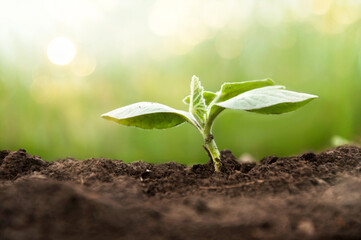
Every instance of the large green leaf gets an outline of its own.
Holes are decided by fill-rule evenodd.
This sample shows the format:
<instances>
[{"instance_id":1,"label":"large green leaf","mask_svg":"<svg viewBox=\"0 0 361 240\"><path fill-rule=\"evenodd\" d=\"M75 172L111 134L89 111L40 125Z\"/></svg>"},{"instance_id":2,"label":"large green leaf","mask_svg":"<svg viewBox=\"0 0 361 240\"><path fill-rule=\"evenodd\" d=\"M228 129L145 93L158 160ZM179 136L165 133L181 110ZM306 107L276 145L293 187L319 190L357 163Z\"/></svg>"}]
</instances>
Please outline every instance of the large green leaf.
<instances>
[{"instance_id":1,"label":"large green leaf","mask_svg":"<svg viewBox=\"0 0 361 240\"><path fill-rule=\"evenodd\" d=\"M212 102L210 108L209 113L209 117L210 121L213 121L224 109L225 108L217 104L219 102L223 102L238 95L251 90L263 87L270 86L274 85L274 84L273 80L269 79L263 79L261 80L256 80L240 82L229 82L225 83L221 86L221 90L217 93L217 97L214 98L214 102Z\"/></svg>"},{"instance_id":2,"label":"large green leaf","mask_svg":"<svg viewBox=\"0 0 361 240\"><path fill-rule=\"evenodd\" d=\"M270 79L265 79L261 80L256 80L240 82L228 82L223 84L220 91L216 93L209 91L203 91L203 97L207 106L208 105L217 97L215 96L219 95L220 96L218 100L219 101L224 101L235 96L244 92L247 91L257 88L274 85L274 82ZM184 103L188 105L190 104L190 94L183 99Z\"/></svg>"},{"instance_id":3,"label":"large green leaf","mask_svg":"<svg viewBox=\"0 0 361 240\"><path fill-rule=\"evenodd\" d=\"M244 110L258 113L267 114L279 114L288 112L293 111L309 102L317 97L317 96L309 94L290 91L283 89L283 87L275 86L271 86L269 87L264 87L251 90L243 93L223 102L217 103L215 104L218 106L231 109Z\"/></svg>"},{"instance_id":4,"label":"large green leaf","mask_svg":"<svg viewBox=\"0 0 361 240\"><path fill-rule=\"evenodd\" d=\"M221 86L220 95L218 99L217 98L217 102L222 102L234 97L245 92L258 88L275 85L274 84L273 80L269 79L265 79L261 80L257 80L240 82L229 82L225 83Z\"/></svg>"},{"instance_id":5,"label":"large green leaf","mask_svg":"<svg viewBox=\"0 0 361 240\"><path fill-rule=\"evenodd\" d=\"M203 97L205 101L205 104L208 105L210 104L217 95L216 93L209 91L203 91ZM189 95L187 96L183 99L183 102L188 105L190 104L190 95Z\"/></svg>"},{"instance_id":6,"label":"large green leaf","mask_svg":"<svg viewBox=\"0 0 361 240\"><path fill-rule=\"evenodd\" d=\"M191 91L190 98L189 111L197 120L200 124L204 122L206 118L207 108L205 101L203 97L203 87L202 87L198 77L194 76L192 77L191 86Z\"/></svg>"},{"instance_id":7,"label":"large green leaf","mask_svg":"<svg viewBox=\"0 0 361 240\"><path fill-rule=\"evenodd\" d=\"M189 113L183 111L177 110L162 104L157 103L145 102L139 102L123 107L119 108L104 114L100 116L123 125L137 127L145 129L161 129L170 128L178 125L186 121L193 122L192 117Z\"/></svg>"}]
</instances>

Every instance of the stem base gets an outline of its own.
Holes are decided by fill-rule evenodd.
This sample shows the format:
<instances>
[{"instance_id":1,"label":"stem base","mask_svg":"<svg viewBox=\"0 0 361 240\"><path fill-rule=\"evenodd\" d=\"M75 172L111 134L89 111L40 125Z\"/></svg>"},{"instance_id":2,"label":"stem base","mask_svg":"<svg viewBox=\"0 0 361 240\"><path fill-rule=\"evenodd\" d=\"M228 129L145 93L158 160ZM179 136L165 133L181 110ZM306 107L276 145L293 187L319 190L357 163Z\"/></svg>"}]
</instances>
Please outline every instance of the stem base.
<instances>
[{"instance_id":1,"label":"stem base","mask_svg":"<svg viewBox=\"0 0 361 240\"><path fill-rule=\"evenodd\" d=\"M218 172L222 171L223 165L221 161L220 160L220 154L217 146L214 140L212 135L211 134L206 137L205 138L205 143L204 147L208 153L208 154L212 159L214 164L214 168L216 172Z\"/></svg>"}]
</instances>

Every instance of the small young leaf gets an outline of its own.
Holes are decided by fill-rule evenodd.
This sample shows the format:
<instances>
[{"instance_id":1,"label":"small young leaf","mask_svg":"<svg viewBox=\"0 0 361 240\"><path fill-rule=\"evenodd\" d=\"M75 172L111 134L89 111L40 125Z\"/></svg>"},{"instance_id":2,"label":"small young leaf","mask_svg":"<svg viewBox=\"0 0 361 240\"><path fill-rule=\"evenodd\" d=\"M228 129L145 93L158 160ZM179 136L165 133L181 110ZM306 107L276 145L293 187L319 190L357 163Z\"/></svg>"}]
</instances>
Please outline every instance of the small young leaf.
<instances>
[{"instance_id":1,"label":"small young leaf","mask_svg":"<svg viewBox=\"0 0 361 240\"><path fill-rule=\"evenodd\" d=\"M203 93L203 97L205 100L206 105L208 106L214 99L217 95L216 93L209 91L204 91Z\"/></svg>"},{"instance_id":2,"label":"small young leaf","mask_svg":"<svg viewBox=\"0 0 361 240\"><path fill-rule=\"evenodd\" d=\"M194 76L192 77L191 86L191 93L190 97L189 112L200 122L198 123L203 123L205 120L207 111L207 107L205 101L203 97L203 87L202 87L198 77Z\"/></svg>"},{"instance_id":3,"label":"small young leaf","mask_svg":"<svg viewBox=\"0 0 361 240\"><path fill-rule=\"evenodd\" d=\"M120 108L119 108L104 114L100 116L123 125L137 127L145 129L161 129L170 128L178 125L186 121L193 122L192 117L189 113L183 111L177 110L162 104L157 103L145 102L139 102Z\"/></svg>"},{"instance_id":4,"label":"small young leaf","mask_svg":"<svg viewBox=\"0 0 361 240\"><path fill-rule=\"evenodd\" d=\"M208 105L210 104L217 95L216 93L209 91L203 91L203 97L205 101L205 104ZM187 96L183 99L183 103L187 104L188 106L190 102L190 95L189 95Z\"/></svg>"},{"instance_id":5,"label":"small young leaf","mask_svg":"<svg viewBox=\"0 0 361 240\"><path fill-rule=\"evenodd\" d=\"M257 80L240 82L232 82L224 83L221 87L219 100L218 98L217 102L222 102L234 97L245 92L258 88L275 85L274 84L273 80L269 79L265 79L261 80Z\"/></svg>"},{"instance_id":6,"label":"small young leaf","mask_svg":"<svg viewBox=\"0 0 361 240\"><path fill-rule=\"evenodd\" d=\"M309 102L317 97L317 96L309 94L290 91L282 89L282 87L278 86L272 86L268 87L264 87L245 92L224 102L216 103L216 105L222 107L231 109L244 110L258 113L267 114L279 114L288 112L293 111Z\"/></svg>"},{"instance_id":7,"label":"small young leaf","mask_svg":"<svg viewBox=\"0 0 361 240\"><path fill-rule=\"evenodd\" d=\"M187 105L191 104L190 103L190 95L187 96L182 100L184 104L185 103Z\"/></svg>"}]
</instances>

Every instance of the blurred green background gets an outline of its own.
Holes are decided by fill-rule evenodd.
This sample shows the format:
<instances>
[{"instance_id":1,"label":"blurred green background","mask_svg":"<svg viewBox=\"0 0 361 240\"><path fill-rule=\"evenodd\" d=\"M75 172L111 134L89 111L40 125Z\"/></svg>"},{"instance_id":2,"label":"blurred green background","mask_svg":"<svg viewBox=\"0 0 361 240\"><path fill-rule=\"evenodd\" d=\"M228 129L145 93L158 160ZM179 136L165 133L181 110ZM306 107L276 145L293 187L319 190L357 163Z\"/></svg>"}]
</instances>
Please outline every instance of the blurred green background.
<instances>
[{"instance_id":1,"label":"blurred green background","mask_svg":"<svg viewBox=\"0 0 361 240\"><path fill-rule=\"evenodd\" d=\"M70 156L80 159L100 156L129 162L139 160L150 162L176 161L186 163L201 163L207 161L207 156L202 147L202 138L194 128L185 124L169 130L148 131L120 126L100 118L101 114L119 107L139 101L154 101L184 110L188 107L180 101L189 93L189 86L192 75L197 75L207 90L217 91L224 81L241 81L270 78L292 90L319 95L319 98L298 111L283 115L271 116L227 110L216 121L213 132L220 149L230 148L237 157L247 152L259 159L267 155L285 155L296 154L309 150L317 151L332 146L332 139L361 142L361 1L351 0L291 0L277 1L229 0L211 1L182 0L133 1L103 0L58 0L34 1L18 0L10 1L0 0L0 149L14 150L21 148L46 160L53 160Z\"/></svg>"}]
</instances>

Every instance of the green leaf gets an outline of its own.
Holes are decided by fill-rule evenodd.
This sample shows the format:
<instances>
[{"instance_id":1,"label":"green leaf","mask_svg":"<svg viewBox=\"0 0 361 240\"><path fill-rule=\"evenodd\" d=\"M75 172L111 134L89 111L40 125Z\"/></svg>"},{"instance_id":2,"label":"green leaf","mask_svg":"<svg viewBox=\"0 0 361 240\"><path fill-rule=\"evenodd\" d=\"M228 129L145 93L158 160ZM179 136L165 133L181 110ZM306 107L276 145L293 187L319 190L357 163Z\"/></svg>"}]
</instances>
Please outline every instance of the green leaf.
<instances>
[{"instance_id":1,"label":"green leaf","mask_svg":"<svg viewBox=\"0 0 361 240\"><path fill-rule=\"evenodd\" d=\"M204 91L203 93L203 97L205 100L206 105L208 106L214 99L217 95L216 93L209 91Z\"/></svg>"},{"instance_id":2,"label":"green leaf","mask_svg":"<svg viewBox=\"0 0 361 240\"><path fill-rule=\"evenodd\" d=\"M244 110L258 113L267 114L279 114L288 112L293 111L302 106L306 104L317 97L317 96L309 94L290 91L284 89L280 86L272 86L270 87L264 87L245 92L230 99L224 102L216 103L216 105L222 107L231 109Z\"/></svg>"},{"instance_id":3,"label":"green leaf","mask_svg":"<svg viewBox=\"0 0 361 240\"><path fill-rule=\"evenodd\" d=\"M194 120L190 114L186 112L174 109L165 105L157 103L145 102L139 102L123 107L119 108L104 114L101 117L118 123L124 125L137 127L145 129L161 129L170 128L178 125L187 121L193 123Z\"/></svg>"},{"instance_id":4,"label":"green leaf","mask_svg":"<svg viewBox=\"0 0 361 240\"><path fill-rule=\"evenodd\" d=\"M205 104L208 105L210 104L217 95L216 93L209 91L203 91L203 97L205 101ZM183 100L184 103L188 105L189 105L190 101L190 95L186 96Z\"/></svg>"},{"instance_id":5,"label":"green leaf","mask_svg":"<svg viewBox=\"0 0 361 240\"><path fill-rule=\"evenodd\" d=\"M258 88L275 85L274 84L273 80L269 79L265 79L261 80L257 80L240 82L232 82L224 83L221 87L219 100L218 98L217 102L222 102L234 97L245 92Z\"/></svg>"},{"instance_id":6,"label":"green leaf","mask_svg":"<svg viewBox=\"0 0 361 240\"><path fill-rule=\"evenodd\" d=\"M194 76L192 77L191 86L191 92L190 97L189 112L196 118L199 123L203 123L204 122L206 118L207 108L205 101L203 97L203 87L202 87L198 77Z\"/></svg>"},{"instance_id":7,"label":"green leaf","mask_svg":"<svg viewBox=\"0 0 361 240\"><path fill-rule=\"evenodd\" d=\"M208 115L211 122L213 122L216 117L225 109L221 106L216 103L221 102L223 102L236 96L245 92L255 89L263 87L270 86L274 85L274 84L273 80L269 79L263 79L261 80L256 80L240 82L231 82L225 83L221 86L221 90L217 93L218 97L216 98L209 111Z\"/></svg>"},{"instance_id":8,"label":"green leaf","mask_svg":"<svg viewBox=\"0 0 361 240\"><path fill-rule=\"evenodd\" d=\"M184 104L185 103L187 105L191 104L190 103L190 95L187 96L182 100Z\"/></svg>"}]
</instances>

